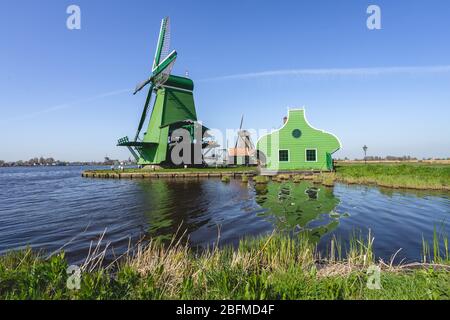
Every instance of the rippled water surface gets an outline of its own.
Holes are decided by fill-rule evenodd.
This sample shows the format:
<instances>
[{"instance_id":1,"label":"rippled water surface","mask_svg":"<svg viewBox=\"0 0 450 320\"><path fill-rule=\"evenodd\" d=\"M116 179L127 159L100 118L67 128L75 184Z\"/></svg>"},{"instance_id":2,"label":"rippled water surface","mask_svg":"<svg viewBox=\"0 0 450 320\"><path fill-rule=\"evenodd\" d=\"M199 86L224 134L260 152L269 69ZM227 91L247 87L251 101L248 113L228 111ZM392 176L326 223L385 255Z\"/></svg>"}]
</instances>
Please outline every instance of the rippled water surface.
<instances>
[{"instance_id":1,"label":"rippled water surface","mask_svg":"<svg viewBox=\"0 0 450 320\"><path fill-rule=\"evenodd\" d=\"M316 192L309 183L271 183L265 187L255 187L252 183L242 184L238 179L226 184L217 179L143 180L106 180L81 178L82 167L53 167L49 168L0 168L0 254L10 250L29 246L49 252L63 247L71 261L78 262L84 258L91 244L106 228L105 243L110 241L115 254L119 254L143 237L171 238L181 224L186 229L192 246L206 247L216 242L220 227L220 244L235 244L244 236L270 233L275 228L295 233L306 229L319 240L320 247L325 248L334 235L346 242L353 231L359 230L366 234L370 228L375 237L374 249L377 256L387 259L401 247L400 257L409 260L420 260L422 249L422 237L431 240L435 226L449 233L450 198L448 193L416 192L382 189L376 187L337 185L333 188L320 187Z\"/></svg>"}]
</instances>

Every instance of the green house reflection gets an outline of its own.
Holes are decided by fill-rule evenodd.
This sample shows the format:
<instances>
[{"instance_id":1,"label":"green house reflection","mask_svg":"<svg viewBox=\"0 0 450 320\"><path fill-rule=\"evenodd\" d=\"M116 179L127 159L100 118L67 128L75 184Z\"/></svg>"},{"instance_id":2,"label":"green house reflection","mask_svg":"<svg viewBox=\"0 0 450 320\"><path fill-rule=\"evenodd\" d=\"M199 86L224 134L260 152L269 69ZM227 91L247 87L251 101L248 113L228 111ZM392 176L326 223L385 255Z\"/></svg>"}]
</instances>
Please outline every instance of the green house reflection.
<instances>
[{"instance_id":1,"label":"green house reflection","mask_svg":"<svg viewBox=\"0 0 450 320\"><path fill-rule=\"evenodd\" d=\"M281 231L306 232L310 234L317 240L323 235L335 229L339 223L339 215L334 212L335 209L340 202L338 198L334 196L332 189L323 187L316 187L312 184L307 182L296 183L290 182L284 183L270 183L266 185L255 185L256 197L256 201L262 208L267 209L261 216L273 221L277 229Z\"/></svg>"}]
</instances>

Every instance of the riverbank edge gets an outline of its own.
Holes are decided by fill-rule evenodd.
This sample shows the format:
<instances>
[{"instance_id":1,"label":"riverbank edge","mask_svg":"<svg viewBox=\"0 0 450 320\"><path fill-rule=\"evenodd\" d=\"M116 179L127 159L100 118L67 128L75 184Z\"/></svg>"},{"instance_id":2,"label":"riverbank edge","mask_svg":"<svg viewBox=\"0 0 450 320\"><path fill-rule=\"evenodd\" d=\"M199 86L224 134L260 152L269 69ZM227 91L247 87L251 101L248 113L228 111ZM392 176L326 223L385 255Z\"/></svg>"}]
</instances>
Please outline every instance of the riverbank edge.
<instances>
[{"instance_id":1,"label":"riverbank edge","mask_svg":"<svg viewBox=\"0 0 450 320\"><path fill-rule=\"evenodd\" d=\"M402 183L401 181L395 180L389 183L382 180L386 177L381 178L373 177L353 177L337 172L306 172L304 173L282 173L275 175L269 177L266 182L273 181L277 182L288 181L299 182L303 180L308 180L314 183L330 187L334 186L335 182L345 183L349 185L376 186L385 188L398 189L421 190L444 191L450 191L450 186L437 183L429 184L424 184L422 180L418 181L412 180L407 183ZM132 172L112 170L109 172L105 170L91 170L83 171L81 176L85 178L118 179L149 179L172 178L217 178L228 177L232 178L253 177L260 176L256 170L251 170L237 171L229 170L225 171L215 170L198 169L198 171L150 171L144 170L141 172L130 171Z\"/></svg>"},{"instance_id":2,"label":"riverbank edge","mask_svg":"<svg viewBox=\"0 0 450 320\"><path fill-rule=\"evenodd\" d=\"M284 235L276 234L241 240L237 248L227 247L214 247L201 253L195 252L180 241L172 241L168 246L152 240L147 244L138 246L132 255L123 256L113 264L105 265L103 251L97 246L80 267L80 276L78 286L72 273L68 273L68 263L63 252L47 257L37 254L30 249L10 253L0 257L0 299L43 299L54 300L77 299L196 299L322 299L326 300L341 299L450 299L450 263L447 246L446 256L432 255L428 263L394 264L395 254L390 262L379 261L375 262L372 247L374 239L369 233L367 239L355 237L350 243L345 260L341 255L338 243L333 240L327 257L321 257L316 250L316 246L304 235L296 240ZM380 282L373 282L378 272Z\"/></svg>"},{"instance_id":3,"label":"riverbank edge","mask_svg":"<svg viewBox=\"0 0 450 320\"><path fill-rule=\"evenodd\" d=\"M339 177L334 181L344 183L348 185L372 186L384 188L397 189L418 190L429 191L450 191L450 186L444 185L422 185L424 186L393 183L387 183L379 181L367 181L363 178L360 179L347 177Z\"/></svg>"},{"instance_id":4,"label":"riverbank edge","mask_svg":"<svg viewBox=\"0 0 450 320\"><path fill-rule=\"evenodd\" d=\"M208 178L228 176L231 177L254 176L258 174L255 170L233 171L205 171L204 169L197 171L177 171L173 172L167 171L150 171L144 170L141 172L132 172L112 170L108 172L104 170L91 170L83 171L81 175L85 178L127 179L168 178Z\"/></svg>"}]
</instances>

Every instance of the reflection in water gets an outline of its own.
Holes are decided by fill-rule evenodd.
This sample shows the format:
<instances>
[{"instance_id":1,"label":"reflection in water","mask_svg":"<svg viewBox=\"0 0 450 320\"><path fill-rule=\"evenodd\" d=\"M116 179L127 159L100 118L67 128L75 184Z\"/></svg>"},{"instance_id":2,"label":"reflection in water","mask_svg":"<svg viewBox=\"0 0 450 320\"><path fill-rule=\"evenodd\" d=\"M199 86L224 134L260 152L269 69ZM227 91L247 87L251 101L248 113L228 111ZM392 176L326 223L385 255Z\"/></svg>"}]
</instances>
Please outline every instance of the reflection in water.
<instances>
[{"instance_id":1,"label":"reflection in water","mask_svg":"<svg viewBox=\"0 0 450 320\"><path fill-rule=\"evenodd\" d=\"M272 224L256 215L262 209L255 203L253 187L233 179L229 184L224 184L218 179L162 179L160 180L146 180L138 181L140 190L138 200L146 209L144 213L147 221L146 238L151 238L166 241L179 238L184 235L192 246L206 247L214 245L219 241L219 245L231 244L236 245L243 236L247 236L269 233L272 229Z\"/></svg>"},{"instance_id":2,"label":"reflection in water","mask_svg":"<svg viewBox=\"0 0 450 320\"><path fill-rule=\"evenodd\" d=\"M218 183L214 180L198 179L182 180L163 180L141 181L139 184L142 189L142 200L148 209L145 213L148 227L146 233L146 237L166 241L171 240L175 234L177 239L185 233L194 237L190 244L205 246L214 244L217 239L219 226L225 233L225 237L221 239L226 243L236 244L239 239L247 235L251 235L258 224L262 226L264 230L271 230L274 226L278 231L297 232L308 232L315 240L319 240L322 235L333 230L338 226L340 216L333 211L339 203L339 199L334 196L331 188L318 188L307 182L297 183L288 182L280 184L272 183L265 185L243 184L235 180L228 184ZM242 209L235 207L240 203L247 207L249 224L239 227L235 223L242 223ZM230 233L238 229L242 229L242 233L233 237ZM204 243L206 239L210 239L206 244L196 242L199 237ZM218 211L221 211L222 219L218 219ZM228 207L226 201L230 201L232 207Z\"/></svg>"},{"instance_id":3,"label":"reflection in water","mask_svg":"<svg viewBox=\"0 0 450 320\"><path fill-rule=\"evenodd\" d=\"M334 210L339 203L339 199L334 196L332 189L323 187L319 188L314 187L311 183L305 182L298 183L288 182L279 184L275 183L270 183L266 185L256 185L256 202L261 206L267 210L261 215L272 221L278 230L298 232L306 231L312 235L317 241L324 234L336 228L339 223L339 215L334 214Z\"/></svg>"},{"instance_id":4,"label":"reflection in water","mask_svg":"<svg viewBox=\"0 0 450 320\"><path fill-rule=\"evenodd\" d=\"M69 262L77 264L83 262L91 244L107 229L103 243L110 243L114 251L113 258L122 253L144 236L163 239L171 239L181 223L193 248L211 246L219 240L219 245L235 245L244 237L270 234L274 228L291 233L309 231L317 238L322 235L318 245L329 245L331 237L337 237L343 244L348 243L348 236L358 230L366 232L370 229L375 236L374 249L377 256L387 260L401 247L396 259L420 260L422 253L422 236L428 242L432 241L434 228L446 221L445 233L450 233L450 198L448 192L398 190L364 186L337 184L332 189L313 185L305 181L299 184L272 182L266 185L245 184L233 178L227 185L218 179L132 180L84 179L80 177L83 167L40 167L36 168L0 168L0 254L27 246L40 250L51 252L64 246ZM218 231L220 225L220 240Z\"/></svg>"},{"instance_id":5,"label":"reflection in water","mask_svg":"<svg viewBox=\"0 0 450 320\"><path fill-rule=\"evenodd\" d=\"M208 192L204 189L208 181L202 180L189 180L185 179L176 181L163 179L163 180L140 181L140 186L142 189L142 199L147 209L145 213L148 222L147 237L160 240L171 240L174 235L181 236L185 233L190 234L199 229L210 220L207 215L204 214L208 205L208 198L202 197Z\"/></svg>"}]
</instances>

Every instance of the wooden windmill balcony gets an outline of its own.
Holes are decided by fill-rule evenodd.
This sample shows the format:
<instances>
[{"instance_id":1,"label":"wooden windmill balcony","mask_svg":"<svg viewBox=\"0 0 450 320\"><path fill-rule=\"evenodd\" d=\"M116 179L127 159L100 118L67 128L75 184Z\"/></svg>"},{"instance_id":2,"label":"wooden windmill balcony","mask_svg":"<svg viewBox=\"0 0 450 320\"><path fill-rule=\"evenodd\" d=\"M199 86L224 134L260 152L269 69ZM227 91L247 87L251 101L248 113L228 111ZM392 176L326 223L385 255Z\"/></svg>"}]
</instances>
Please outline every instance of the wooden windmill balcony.
<instances>
[{"instance_id":1,"label":"wooden windmill balcony","mask_svg":"<svg viewBox=\"0 0 450 320\"><path fill-rule=\"evenodd\" d=\"M118 139L117 147L118 146L133 147L139 147L157 144L158 143L149 142L133 141L129 141L129 139L127 135L126 137L125 137Z\"/></svg>"}]
</instances>

